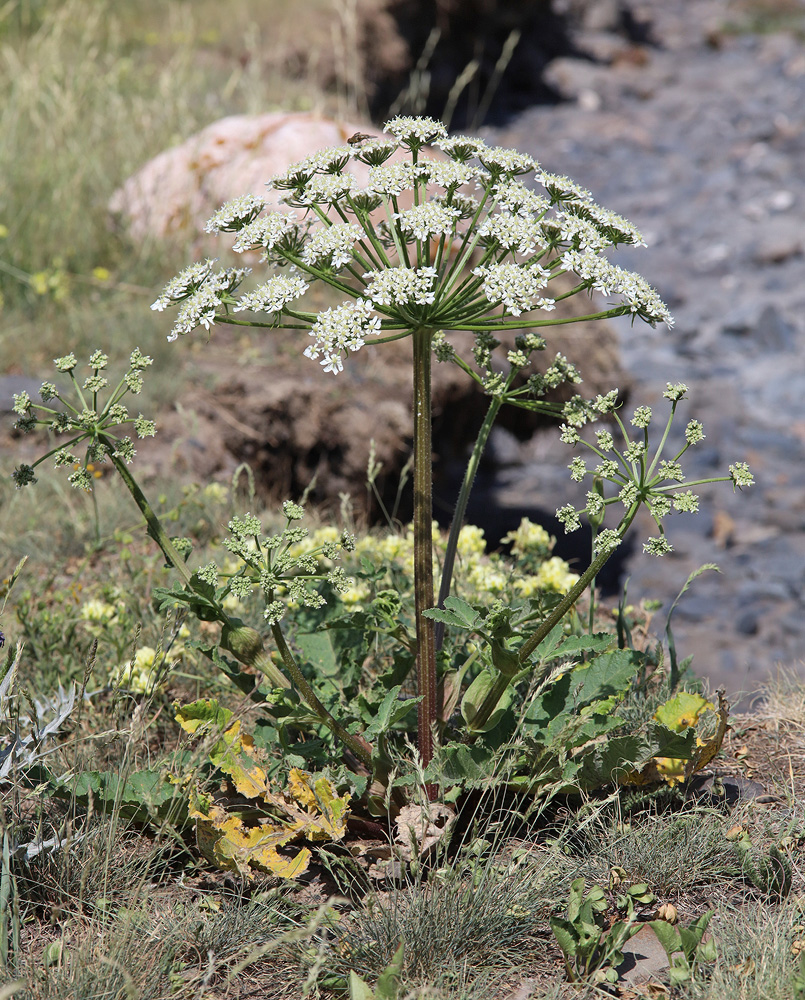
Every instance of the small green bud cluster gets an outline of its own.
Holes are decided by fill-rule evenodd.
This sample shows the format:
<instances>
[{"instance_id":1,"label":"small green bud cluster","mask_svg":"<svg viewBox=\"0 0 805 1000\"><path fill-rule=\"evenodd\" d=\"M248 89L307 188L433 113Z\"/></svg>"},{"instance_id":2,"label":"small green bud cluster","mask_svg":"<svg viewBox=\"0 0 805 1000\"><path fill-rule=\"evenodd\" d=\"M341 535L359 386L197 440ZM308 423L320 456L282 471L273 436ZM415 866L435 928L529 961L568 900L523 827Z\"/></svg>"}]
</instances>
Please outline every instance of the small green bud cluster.
<instances>
[{"instance_id":1,"label":"small green bud cluster","mask_svg":"<svg viewBox=\"0 0 805 1000\"><path fill-rule=\"evenodd\" d=\"M332 564L344 553L355 549L355 538L347 530L309 544L309 529L294 523L304 518L304 507L287 500L282 506L286 522L282 531L264 535L260 519L252 513L233 516L228 524L230 534L223 541L223 546L236 557L235 568L224 573L214 561L195 571L198 578L213 587L218 587L222 577L224 582L217 597L221 602L231 596L241 602L260 590L264 600L264 617L269 625L275 625L284 618L289 605L317 608L327 604L321 588L323 582L342 595L354 585L341 568Z\"/></svg>"},{"instance_id":2,"label":"small green bud cluster","mask_svg":"<svg viewBox=\"0 0 805 1000\"><path fill-rule=\"evenodd\" d=\"M671 512L694 513L698 511L699 497L688 487L721 481L731 481L736 489L752 485L754 481L746 463L739 462L729 466L729 476L686 482L680 459L688 449L704 439L703 426L696 420L689 421L685 430L685 444L671 460L662 458L677 406L687 393L687 385L668 383L664 397L671 401L671 411L663 434L653 458L649 458L649 427L653 418L652 408L644 405L635 408L629 423L643 434L633 438L618 413L618 389L599 396L590 404L578 397L565 404L561 440L572 445L581 444L595 456L595 463L591 469L583 457L575 455L568 466L573 481L581 482L590 474L599 486L587 493L587 505L579 511L570 503L558 509L556 515L568 533L580 528L582 512L597 526L602 523L606 508L620 505L623 511L619 529L603 529L596 535L595 546L597 553L610 550L616 546L640 505L645 505L658 527L659 535L646 540L643 551L660 557L674 550L665 536L663 521ZM581 429L602 414L610 415L621 432L622 445L618 447L610 429L595 430L595 444L582 438ZM603 493L603 481L615 487L615 494L606 499Z\"/></svg>"},{"instance_id":3,"label":"small green bud cluster","mask_svg":"<svg viewBox=\"0 0 805 1000\"><path fill-rule=\"evenodd\" d=\"M26 434L43 428L59 435L72 435L71 439L46 453L32 465L22 465L14 471L13 478L18 488L36 482L35 467L52 456L56 468L69 467L75 469L68 478L74 487L91 492L94 466L105 463L110 455L129 464L137 453L130 436L119 437L112 432L119 427L132 424L138 438L155 436L157 425L140 414L133 418L121 400L127 393L138 395L144 386L142 372L154 362L136 349L130 355L128 368L103 404L99 397L110 385L105 373L109 363L107 355L97 350L88 359L89 374L80 383L76 373L78 362L73 353L53 360L56 370L70 377L73 392L65 394L52 382L43 382L39 391L41 403L34 403L26 392L14 395L14 411L18 416L16 427ZM85 446L83 460L70 450L83 442ZM55 400L61 404L62 410L46 405Z\"/></svg>"}]
</instances>

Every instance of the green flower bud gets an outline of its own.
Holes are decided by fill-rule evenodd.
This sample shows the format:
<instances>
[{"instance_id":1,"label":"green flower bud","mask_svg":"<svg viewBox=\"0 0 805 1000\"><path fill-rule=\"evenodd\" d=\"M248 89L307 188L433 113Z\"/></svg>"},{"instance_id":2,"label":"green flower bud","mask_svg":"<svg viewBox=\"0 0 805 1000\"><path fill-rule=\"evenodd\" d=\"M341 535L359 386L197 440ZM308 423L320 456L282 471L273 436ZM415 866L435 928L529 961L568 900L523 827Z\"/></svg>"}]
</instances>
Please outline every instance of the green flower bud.
<instances>
[{"instance_id":1,"label":"green flower bud","mask_svg":"<svg viewBox=\"0 0 805 1000\"><path fill-rule=\"evenodd\" d=\"M264 652L264 647L262 638L256 630L247 626L233 626L225 625L222 630L220 643L221 647L228 650L241 662L248 665L253 664L258 655Z\"/></svg>"}]
</instances>

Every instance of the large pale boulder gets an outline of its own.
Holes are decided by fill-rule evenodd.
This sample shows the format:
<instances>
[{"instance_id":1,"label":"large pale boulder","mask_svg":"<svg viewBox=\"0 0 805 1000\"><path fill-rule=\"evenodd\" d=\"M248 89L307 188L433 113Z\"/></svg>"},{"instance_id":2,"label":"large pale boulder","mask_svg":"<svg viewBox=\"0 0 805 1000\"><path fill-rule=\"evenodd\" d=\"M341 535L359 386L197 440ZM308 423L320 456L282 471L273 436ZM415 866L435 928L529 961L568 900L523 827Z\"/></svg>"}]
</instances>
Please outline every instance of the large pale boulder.
<instances>
[{"instance_id":1,"label":"large pale boulder","mask_svg":"<svg viewBox=\"0 0 805 1000\"><path fill-rule=\"evenodd\" d=\"M343 145L355 132L380 136L380 130L363 122L336 121L314 113L275 112L258 115L235 115L216 121L177 146L163 152L148 162L115 192L109 204L111 215L135 242L179 236L203 242L202 231L204 224L218 207L234 197L245 194L266 196L269 207L285 210L277 200L277 192L266 192L266 181L292 164L325 147ZM360 163L350 163L349 168L365 183L368 168Z\"/></svg>"}]
</instances>

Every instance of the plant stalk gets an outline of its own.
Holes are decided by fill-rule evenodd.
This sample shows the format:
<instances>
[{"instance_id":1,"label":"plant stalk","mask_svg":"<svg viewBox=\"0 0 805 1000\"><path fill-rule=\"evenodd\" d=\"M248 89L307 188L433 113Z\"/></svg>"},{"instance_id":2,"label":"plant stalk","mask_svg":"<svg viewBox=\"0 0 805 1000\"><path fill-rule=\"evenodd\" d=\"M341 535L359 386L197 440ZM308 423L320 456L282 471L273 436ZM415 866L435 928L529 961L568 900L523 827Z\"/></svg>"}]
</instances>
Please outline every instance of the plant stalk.
<instances>
[{"instance_id":1,"label":"plant stalk","mask_svg":"<svg viewBox=\"0 0 805 1000\"><path fill-rule=\"evenodd\" d=\"M320 701L296 663L279 624L274 624L271 628L273 637L287 670L305 701L318 717L344 745L348 747L372 773L372 747L366 740L359 736L351 734L336 720Z\"/></svg>"},{"instance_id":2,"label":"plant stalk","mask_svg":"<svg viewBox=\"0 0 805 1000\"><path fill-rule=\"evenodd\" d=\"M501 395L491 399L484 421L476 439L465 473L459 494L447 542L439 592L438 607L444 609L444 602L450 594L459 534L463 525L469 498L485 447L504 399ZM438 621L435 626L435 650L440 650L444 640L445 624Z\"/></svg>"},{"instance_id":3,"label":"plant stalk","mask_svg":"<svg viewBox=\"0 0 805 1000\"><path fill-rule=\"evenodd\" d=\"M413 332L414 460L414 574L418 693L422 697L418 707L418 747L422 768L427 767L433 756L433 730L437 717L437 695L434 623L423 615L423 611L434 607L433 588L432 540L432 421L431 388L431 350L432 330L425 328ZM428 795L432 798L436 792L435 786L428 786Z\"/></svg>"},{"instance_id":4,"label":"plant stalk","mask_svg":"<svg viewBox=\"0 0 805 1000\"><path fill-rule=\"evenodd\" d=\"M99 439L107 446L112 463L129 491L146 522L148 535L154 540L164 555L166 560L178 573L187 589L195 592L191 574L183 558L176 549L146 497L129 471L124 461L114 455L114 442L104 435L99 435ZM274 686L288 688L290 684L287 677L279 669L265 650L262 649L245 659L234 654L240 661L261 671ZM234 627L233 621L220 606L215 608L217 620L224 626Z\"/></svg>"}]
</instances>

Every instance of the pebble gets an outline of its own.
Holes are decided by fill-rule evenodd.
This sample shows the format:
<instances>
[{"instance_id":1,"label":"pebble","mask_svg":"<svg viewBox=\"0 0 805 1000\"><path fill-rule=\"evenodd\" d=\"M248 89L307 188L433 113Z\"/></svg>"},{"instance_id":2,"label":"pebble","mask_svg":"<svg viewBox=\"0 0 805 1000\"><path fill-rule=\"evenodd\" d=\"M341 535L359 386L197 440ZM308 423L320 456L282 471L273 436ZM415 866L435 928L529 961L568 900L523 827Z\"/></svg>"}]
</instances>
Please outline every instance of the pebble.
<instances>
[{"instance_id":1,"label":"pebble","mask_svg":"<svg viewBox=\"0 0 805 1000\"><path fill-rule=\"evenodd\" d=\"M597 24L576 38L578 50L598 60L563 58L550 76L569 101L556 107L530 107L504 126L482 130L486 139L533 154L547 170L567 174L592 191L597 201L627 217L648 236L649 248L620 252L617 262L644 275L671 305L677 322L673 330L619 325L623 364L634 379L633 401L655 401L666 381L684 381L691 387L689 414L703 422L707 440L687 453L689 477L725 474L731 461L748 460L756 486L734 495L728 483L701 488L701 514L686 517L684 531L670 518L667 533L677 551L658 565L637 543L621 568L621 582L629 577L629 596L662 599L663 607L654 620L661 634L667 611L691 571L704 562L715 561L723 572L699 577L681 599L673 623L679 657L693 653L695 672L734 695L762 685L784 665L805 677L801 640L805 627L805 285L803 278L805 213L805 44L794 33L744 34L724 30L735 15L729 0L665 0L640 7L650 16L652 44L644 46L642 60L618 61L615 31ZM513 507L530 501L547 510L572 500L564 452L559 470L545 471L550 449L534 444L524 448L521 466L503 469L496 486L498 503ZM733 519L732 532L713 538L716 515Z\"/></svg>"}]
</instances>

